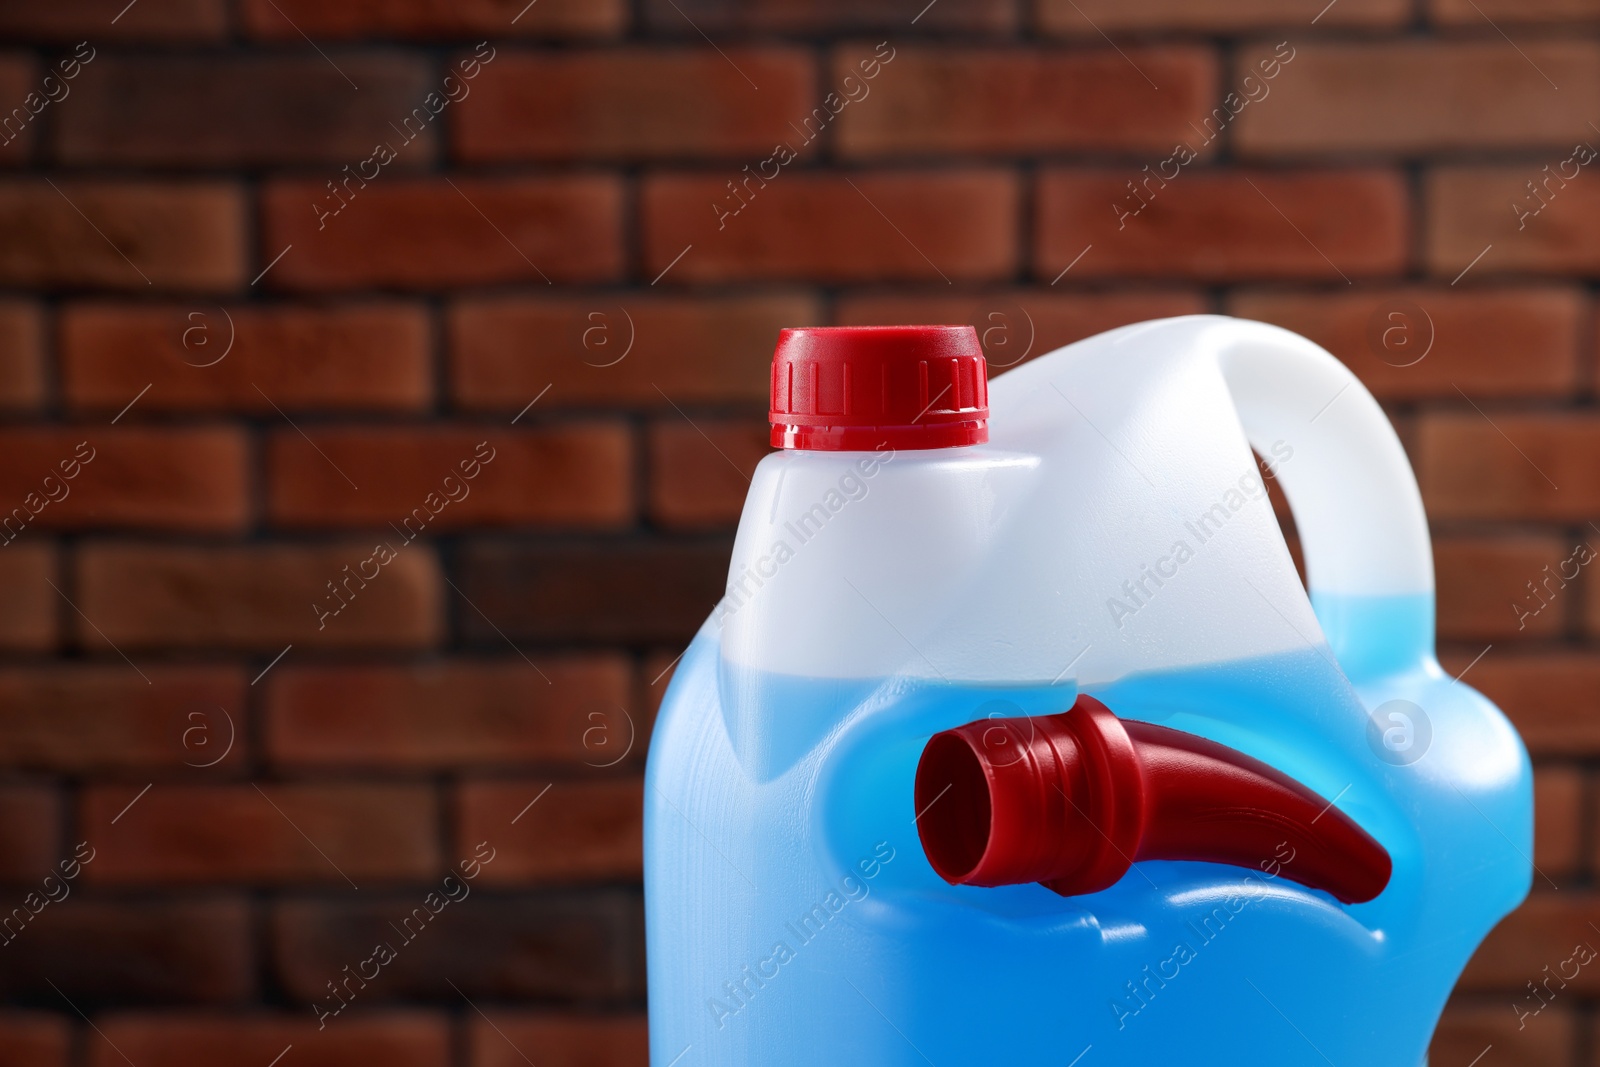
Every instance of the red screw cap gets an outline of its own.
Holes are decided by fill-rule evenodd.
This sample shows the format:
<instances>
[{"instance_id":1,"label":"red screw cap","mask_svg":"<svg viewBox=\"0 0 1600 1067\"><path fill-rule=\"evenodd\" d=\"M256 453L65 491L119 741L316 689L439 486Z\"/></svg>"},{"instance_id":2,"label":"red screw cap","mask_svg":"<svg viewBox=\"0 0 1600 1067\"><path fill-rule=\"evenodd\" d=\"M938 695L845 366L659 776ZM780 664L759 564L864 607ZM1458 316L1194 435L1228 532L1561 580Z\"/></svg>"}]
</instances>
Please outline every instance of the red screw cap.
<instances>
[{"instance_id":1,"label":"red screw cap","mask_svg":"<svg viewBox=\"0 0 1600 1067\"><path fill-rule=\"evenodd\" d=\"M988 440L987 364L976 333L972 326L937 325L784 329L779 336L772 365L770 422L772 446L810 450L934 449L983 443Z\"/></svg>"}]
</instances>

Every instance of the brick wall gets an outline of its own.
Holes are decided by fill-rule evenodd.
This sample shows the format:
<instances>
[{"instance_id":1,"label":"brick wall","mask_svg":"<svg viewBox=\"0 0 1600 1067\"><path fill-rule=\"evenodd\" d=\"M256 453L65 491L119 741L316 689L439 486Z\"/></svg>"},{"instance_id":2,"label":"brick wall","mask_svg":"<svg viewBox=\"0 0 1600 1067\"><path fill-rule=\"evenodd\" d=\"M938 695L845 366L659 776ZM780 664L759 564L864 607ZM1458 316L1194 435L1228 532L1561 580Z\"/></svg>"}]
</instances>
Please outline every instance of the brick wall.
<instances>
[{"instance_id":1,"label":"brick wall","mask_svg":"<svg viewBox=\"0 0 1600 1067\"><path fill-rule=\"evenodd\" d=\"M668 668L717 595L749 470L765 451L765 366L780 325L909 321L974 322L999 366L1128 321L1212 309L1285 324L1329 346L1387 403L1416 464L1436 533L1444 658L1512 715L1537 760L1539 880L1532 900L1480 952L1446 1018L1434 1062L1581 1064L1600 1058L1593 1008L1600 970L1587 970L1520 1030L1512 1005L1600 921L1594 884L1600 601L1589 573L1536 600L1528 590L1600 529L1600 435L1592 306L1600 264L1600 183L1587 168L1600 137L1600 8L1564 0L848 0L345 0L4 0L0 14L0 509L27 509L0 549L0 885L8 910L66 863L68 891L0 946L0 1065L257 1063L415 1065L593 1067L644 1063L639 831L643 747ZM472 897L449 905L320 1033L314 1012L386 928L467 862Z\"/></svg>"}]
</instances>

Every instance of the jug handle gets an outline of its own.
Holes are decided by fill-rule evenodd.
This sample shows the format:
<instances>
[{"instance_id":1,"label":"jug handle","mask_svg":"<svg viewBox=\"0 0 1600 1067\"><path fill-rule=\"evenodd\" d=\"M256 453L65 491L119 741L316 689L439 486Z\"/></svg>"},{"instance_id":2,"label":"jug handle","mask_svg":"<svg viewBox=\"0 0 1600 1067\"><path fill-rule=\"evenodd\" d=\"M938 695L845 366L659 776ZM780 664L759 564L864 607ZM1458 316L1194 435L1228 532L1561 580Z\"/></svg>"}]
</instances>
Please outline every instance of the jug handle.
<instances>
[{"instance_id":1,"label":"jug handle","mask_svg":"<svg viewBox=\"0 0 1600 1067\"><path fill-rule=\"evenodd\" d=\"M1292 447L1292 457L1275 471L1291 507L1302 543L1313 609L1335 656L1354 683L1434 663L1434 573L1427 522L1415 476L1397 434L1375 399L1345 365L1321 347L1297 334L1271 325L1239 319L1211 319L1202 343L1213 349L1249 442L1264 457L1277 441Z\"/></svg>"}]
</instances>

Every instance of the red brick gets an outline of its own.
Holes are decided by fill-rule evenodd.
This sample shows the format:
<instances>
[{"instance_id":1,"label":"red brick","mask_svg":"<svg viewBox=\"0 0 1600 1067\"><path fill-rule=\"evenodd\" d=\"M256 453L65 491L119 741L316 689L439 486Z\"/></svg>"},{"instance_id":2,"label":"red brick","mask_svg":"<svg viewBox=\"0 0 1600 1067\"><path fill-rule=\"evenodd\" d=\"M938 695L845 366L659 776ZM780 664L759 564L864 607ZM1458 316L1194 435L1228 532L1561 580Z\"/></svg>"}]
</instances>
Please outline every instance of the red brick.
<instances>
[{"instance_id":1,"label":"red brick","mask_svg":"<svg viewBox=\"0 0 1600 1067\"><path fill-rule=\"evenodd\" d=\"M0 301L0 409L14 411L36 408L42 403L45 393L42 316L33 304Z\"/></svg>"},{"instance_id":2,"label":"red brick","mask_svg":"<svg viewBox=\"0 0 1600 1067\"><path fill-rule=\"evenodd\" d=\"M67 1067L71 1048L71 1032L66 1018L62 1015L7 1010L0 1014L0 1067Z\"/></svg>"},{"instance_id":3,"label":"red brick","mask_svg":"<svg viewBox=\"0 0 1600 1067\"><path fill-rule=\"evenodd\" d=\"M524 1050L538 1050L540 1067L646 1067L648 1060L648 1035L644 1015L568 1016L497 1012L492 1025L486 1020L474 1018L468 1026L469 1067L519 1067L525 1063Z\"/></svg>"},{"instance_id":4,"label":"red brick","mask_svg":"<svg viewBox=\"0 0 1600 1067\"><path fill-rule=\"evenodd\" d=\"M768 32L831 35L866 30L919 31L1011 31L1019 23L1016 0L964 0L960 4L935 3L914 15L900 0L644 0L644 18L651 29L664 34L678 34L696 40L700 32Z\"/></svg>"},{"instance_id":5,"label":"red brick","mask_svg":"<svg viewBox=\"0 0 1600 1067\"><path fill-rule=\"evenodd\" d=\"M1533 25L1593 23L1600 15L1600 11L1588 0L1429 0L1428 13L1433 22L1443 25L1468 25L1480 28L1487 18L1497 24L1518 24Z\"/></svg>"},{"instance_id":6,"label":"red brick","mask_svg":"<svg viewBox=\"0 0 1600 1067\"><path fill-rule=\"evenodd\" d=\"M438 85L425 58L394 53L366 55L336 52L328 59L309 52L298 55L217 54L213 55L102 56L85 66L53 127L52 147L55 158L67 164L118 164L187 167L283 165L297 163L326 163L328 179L341 180L340 164L352 167L372 154L377 139L401 140L386 125L412 113ZM438 145L433 126L428 123L386 168L416 167L432 162Z\"/></svg>"},{"instance_id":7,"label":"red brick","mask_svg":"<svg viewBox=\"0 0 1600 1067\"><path fill-rule=\"evenodd\" d=\"M225 34L228 21L226 0L164 0L160 4L138 3L129 6L126 0L83 0L70 4L0 4L0 35L13 42L25 41L78 43L88 38L97 43L105 40L179 42L221 40Z\"/></svg>"},{"instance_id":8,"label":"red brick","mask_svg":"<svg viewBox=\"0 0 1600 1067\"><path fill-rule=\"evenodd\" d=\"M457 659L399 666L284 667L269 674L264 742L269 758L278 766L298 768L368 767L410 769L524 767L530 764L603 765L644 757L647 721L626 712L631 696L629 663L617 654L570 655L538 657L532 665L519 658L495 660Z\"/></svg>"},{"instance_id":9,"label":"red brick","mask_svg":"<svg viewBox=\"0 0 1600 1067\"><path fill-rule=\"evenodd\" d=\"M143 1014L119 1013L96 1018L106 1040L89 1040L89 1067L123 1067L130 1061L142 1067L189 1067L204 1063L250 1063L265 1066L291 1046L294 1067L337 1067L354 1063L381 1064L397 1067L447 1067L451 1063L449 1022L445 1016L432 1012L387 1012L342 1015L321 1029L308 1011L291 1016L261 1013L220 1015L167 1012Z\"/></svg>"},{"instance_id":10,"label":"red brick","mask_svg":"<svg viewBox=\"0 0 1600 1067\"><path fill-rule=\"evenodd\" d=\"M1577 1030L1577 1021L1572 1004L1550 1006L1520 1024L1515 1011L1508 1007L1504 996L1486 1004L1453 1002L1446 1007L1429 1051L1428 1063L1470 1065L1475 1056L1487 1061L1496 1053L1483 1054L1491 1047L1514 1054L1514 1062L1562 1065L1571 1062L1569 1058Z\"/></svg>"},{"instance_id":11,"label":"red brick","mask_svg":"<svg viewBox=\"0 0 1600 1067\"><path fill-rule=\"evenodd\" d=\"M502 887L594 882L637 881L642 875L642 818L645 785L642 778L587 781L535 780L464 783L457 794L457 839L463 842L491 841L495 849L494 862L483 867L480 884Z\"/></svg>"},{"instance_id":12,"label":"red brick","mask_svg":"<svg viewBox=\"0 0 1600 1067\"><path fill-rule=\"evenodd\" d=\"M838 298L835 317L839 325L889 325L913 323L963 323L973 325L986 352L990 378L1033 357L1120 326L1158 318L1202 313L1210 309L1200 295L1191 292L1142 290L1078 293L1047 289L1013 289L982 293L951 293L945 288L925 292L847 293Z\"/></svg>"},{"instance_id":13,"label":"red brick","mask_svg":"<svg viewBox=\"0 0 1600 1067\"><path fill-rule=\"evenodd\" d=\"M1564 396L1578 387L1588 308L1584 294L1574 288L1549 286L1488 289L1407 286L1376 289L1314 291L1258 290L1236 293L1228 299L1228 313L1281 326L1321 344L1347 364L1373 393L1383 399L1445 398L1460 402L1458 388L1475 397Z\"/></svg>"},{"instance_id":14,"label":"red brick","mask_svg":"<svg viewBox=\"0 0 1600 1067\"><path fill-rule=\"evenodd\" d=\"M1515 1022L1517 1016L1510 1005L1520 1003L1528 982L1543 980L1543 968L1548 965L1554 973L1571 955L1575 944L1595 944L1596 936L1589 923L1600 923L1600 898L1581 889L1566 888L1558 892L1535 873L1535 889L1527 901L1499 924L1470 961L1461 979L1460 989L1474 991L1513 991L1502 1010ZM1583 966L1560 994L1572 1000L1600 991L1600 967ZM1557 1004L1526 1021L1528 1030L1539 1024ZM1529 1000L1524 1006L1531 1010L1538 1002Z\"/></svg>"},{"instance_id":15,"label":"red brick","mask_svg":"<svg viewBox=\"0 0 1600 1067\"><path fill-rule=\"evenodd\" d=\"M90 786L82 801L82 834L94 843L98 855L84 868L86 881L103 886L198 884L344 885L431 877L438 868L438 811L433 790L426 786L359 784L254 784L199 786L158 784L137 799L141 786Z\"/></svg>"},{"instance_id":16,"label":"red brick","mask_svg":"<svg viewBox=\"0 0 1600 1067\"><path fill-rule=\"evenodd\" d=\"M13 883L34 882L56 872L59 842L62 832L60 800L55 790L45 785L0 785L0 881Z\"/></svg>"},{"instance_id":17,"label":"red brick","mask_svg":"<svg viewBox=\"0 0 1600 1067\"><path fill-rule=\"evenodd\" d=\"M116 527L218 532L242 529L251 511L246 488L247 447L242 432L220 428L145 428L82 426L78 427L0 430L0 453L9 457L0 479L0 540L47 530Z\"/></svg>"},{"instance_id":18,"label":"red brick","mask_svg":"<svg viewBox=\"0 0 1600 1067\"><path fill-rule=\"evenodd\" d=\"M1475 281L1484 276L1503 273L1586 274L1600 273L1600 183L1583 181L1583 172L1562 186L1559 171L1571 151L1547 151L1543 157L1518 165L1440 168L1427 176L1424 192L1429 206L1425 239L1427 265L1435 275L1455 279L1463 275ZM1538 195L1529 191L1528 182L1541 183ZM1576 164L1566 167L1570 175Z\"/></svg>"},{"instance_id":19,"label":"red brick","mask_svg":"<svg viewBox=\"0 0 1600 1067\"><path fill-rule=\"evenodd\" d=\"M689 529L727 527L737 523L756 463L770 452L768 422L755 417L741 421L699 418L691 422L681 417L669 416L651 425L648 439L650 458L650 517L664 527Z\"/></svg>"},{"instance_id":20,"label":"red brick","mask_svg":"<svg viewBox=\"0 0 1600 1067\"><path fill-rule=\"evenodd\" d=\"M249 906L245 900L213 896L99 898L79 890L99 856L84 866L72 895L58 905L52 903L3 947L8 966L0 971L0 995L40 1003L61 1003L63 996L82 1006L102 1004L233 1004L255 993L254 934Z\"/></svg>"},{"instance_id":21,"label":"red brick","mask_svg":"<svg viewBox=\"0 0 1600 1067\"><path fill-rule=\"evenodd\" d=\"M1541 576L1541 568L1566 558L1570 547L1556 536L1508 535L1496 538L1480 537L1434 538L1439 634L1442 639L1477 640L1547 637L1562 633L1569 604L1558 600L1541 612L1519 615L1516 604L1538 605L1525 584Z\"/></svg>"},{"instance_id":22,"label":"red brick","mask_svg":"<svg viewBox=\"0 0 1600 1067\"><path fill-rule=\"evenodd\" d=\"M13 666L0 671L0 767L79 774L127 769L170 770L213 763L226 769L243 765L248 746L245 706L246 676L240 668L219 666L144 666L142 677L113 654L110 662Z\"/></svg>"},{"instance_id":23,"label":"red brick","mask_svg":"<svg viewBox=\"0 0 1600 1067\"><path fill-rule=\"evenodd\" d=\"M0 54L0 163L20 163L28 158L37 140L37 116L53 105L55 101L47 101L47 91L65 99L57 85L58 77L47 87L42 84L44 75L56 73L51 69L38 69L31 58L23 54ZM30 93L33 97L30 108Z\"/></svg>"},{"instance_id":24,"label":"red brick","mask_svg":"<svg viewBox=\"0 0 1600 1067\"><path fill-rule=\"evenodd\" d=\"M646 656L640 678L640 697L637 702L639 706L647 708L652 716L658 714L661 700L671 682L673 674L686 648L678 648L671 651L657 651Z\"/></svg>"},{"instance_id":25,"label":"red brick","mask_svg":"<svg viewBox=\"0 0 1600 1067\"><path fill-rule=\"evenodd\" d=\"M55 647L59 637L59 618L69 609L51 583L61 584L56 554L52 545L39 543L0 544L0 648L21 651L44 651Z\"/></svg>"},{"instance_id":26,"label":"red brick","mask_svg":"<svg viewBox=\"0 0 1600 1067\"><path fill-rule=\"evenodd\" d=\"M593 538L552 543L497 541L465 545L458 554L461 590L483 613L461 613L461 628L468 641L503 646L506 640L561 641L588 640L621 643L688 641L724 593L731 544L724 538L663 541Z\"/></svg>"},{"instance_id":27,"label":"red brick","mask_svg":"<svg viewBox=\"0 0 1600 1067\"><path fill-rule=\"evenodd\" d=\"M1579 413L1515 413L1495 410L1479 401L1479 411L1441 412L1422 417L1416 469L1430 515L1439 518L1567 519L1587 522L1600 508L1600 468L1593 460L1600 451L1600 420Z\"/></svg>"},{"instance_id":28,"label":"red brick","mask_svg":"<svg viewBox=\"0 0 1600 1067\"><path fill-rule=\"evenodd\" d=\"M1148 0L1134 5L1113 0L1038 0L1037 19L1042 29L1051 33L1100 39L1101 32L1137 32L1230 31L1276 29L1303 31L1315 13L1297 0L1216 0L1200 5L1179 0ZM1411 6L1406 0L1340 0L1314 16L1318 28L1362 27L1399 29L1412 19Z\"/></svg>"},{"instance_id":29,"label":"red brick","mask_svg":"<svg viewBox=\"0 0 1600 1067\"><path fill-rule=\"evenodd\" d=\"M319 219L313 205L337 204L320 181L285 179L267 184L263 194L263 269L284 246L296 246L263 278L263 285L317 291L375 286L414 289L513 282L598 281L619 277L622 268L621 185L613 178L592 175L533 178L479 178L376 181L357 191L340 213Z\"/></svg>"},{"instance_id":30,"label":"red brick","mask_svg":"<svg viewBox=\"0 0 1600 1067\"><path fill-rule=\"evenodd\" d=\"M158 306L103 303L69 305L58 323L62 381L66 404L77 410L118 412L147 384L151 387L127 417L150 412L227 410L274 416L279 412L336 410L421 411L432 401L431 328L426 310L408 302L367 302L329 307L180 304Z\"/></svg>"},{"instance_id":31,"label":"red brick","mask_svg":"<svg viewBox=\"0 0 1600 1067\"><path fill-rule=\"evenodd\" d=\"M267 513L281 526L322 528L364 526L382 532L399 548L402 537L466 527L539 526L612 528L629 524L634 514L631 434L623 423L562 423L539 429L434 426L423 429L319 429L308 431L309 441L294 430L279 431L269 439L267 451ZM351 480L362 490L351 492Z\"/></svg>"},{"instance_id":32,"label":"red brick","mask_svg":"<svg viewBox=\"0 0 1600 1067\"><path fill-rule=\"evenodd\" d=\"M243 199L237 187L219 183L170 183L57 180L54 184L28 179L0 181L0 227L9 237L0 247L0 284L32 288L67 287L99 287L147 292L150 287L207 292L229 289L244 281Z\"/></svg>"},{"instance_id":33,"label":"red brick","mask_svg":"<svg viewBox=\"0 0 1600 1067\"><path fill-rule=\"evenodd\" d=\"M1583 774L1578 768L1567 766L1540 766L1535 772L1535 861L1544 872L1557 880L1580 869L1584 863L1582 843L1585 804Z\"/></svg>"},{"instance_id":34,"label":"red brick","mask_svg":"<svg viewBox=\"0 0 1600 1067\"><path fill-rule=\"evenodd\" d=\"M909 46L899 48L871 81L861 79L875 53L872 45L843 47L835 52L830 86L840 93L861 97L846 104L836 120L838 150L852 157L907 156L942 153L1002 155L1076 151L1169 152L1177 140L1191 136L1189 125L1208 111L1219 71L1211 50L1190 46L1161 46L1115 50L984 48Z\"/></svg>"},{"instance_id":35,"label":"red brick","mask_svg":"<svg viewBox=\"0 0 1600 1067\"><path fill-rule=\"evenodd\" d=\"M925 173L848 174L813 172L782 173L758 192L737 215L718 216L718 206L729 213L740 205L720 174L678 174L648 178L640 195L647 274L673 282L789 278L825 281L986 279L1011 276L1016 266L1019 192L1014 176L990 169Z\"/></svg>"},{"instance_id":36,"label":"red brick","mask_svg":"<svg viewBox=\"0 0 1600 1067\"><path fill-rule=\"evenodd\" d=\"M1143 207L1126 185L1143 174L1131 166L1120 170L1050 171L1039 180L1036 269L1042 278L1053 279L1070 266L1073 277L1182 277L1210 280L1311 278L1338 280L1400 271L1407 260L1408 226L1405 188L1398 174L1376 170L1302 171L1182 171L1162 189L1151 182ZM1141 213L1124 219L1118 211Z\"/></svg>"},{"instance_id":37,"label":"red brick","mask_svg":"<svg viewBox=\"0 0 1600 1067\"><path fill-rule=\"evenodd\" d=\"M261 40L301 42L301 31L320 39L413 38L432 43L442 38L521 37L582 37L617 34L629 20L626 0L540 0L532 5L523 0L467 0L443 5L435 0L385 0L381 3L326 4L320 0L243 0L241 18L250 35Z\"/></svg>"},{"instance_id":38,"label":"red brick","mask_svg":"<svg viewBox=\"0 0 1600 1067\"><path fill-rule=\"evenodd\" d=\"M404 548L362 589L351 577L363 561L373 557L373 545L361 540L331 545L284 545L219 548L174 547L103 543L79 550L77 603L94 626L79 618L74 622L81 641L100 651L108 639L122 649L162 647L257 649L277 653L287 644L333 647L364 646L414 648L435 644L442 632L443 587L438 560L430 548L418 544ZM326 584L339 578L346 606L341 609ZM314 606L333 613L321 617Z\"/></svg>"},{"instance_id":39,"label":"red brick","mask_svg":"<svg viewBox=\"0 0 1600 1067\"><path fill-rule=\"evenodd\" d=\"M1483 657L1463 680L1497 703L1513 722L1533 755L1568 758L1600 753L1600 674L1600 657L1592 653L1571 651L1537 652L1508 651L1497 647ZM1465 651L1445 662L1453 675L1465 669L1478 650Z\"/></svg>"},{"instance_id":40,"label":"red brick","mask_svg":"<svg viewBox=\"0 0 1600 1067\"><path fill-rule=\"evenodd\" d=\"M453 400L464 407L517 412L538 395L538 408L599 405L672 409L670 405L735 404L764 412L768 395L771 354L780 328L820 324L824 319L818 301L801 295L780 293L729 297L628 297L620 304L614 296L501 297L464 300L452 307L447 326Z\"/></svg>"},{"instance_id":41,"label":"red brick","mask_svg":"<svg viewBox=\"0 0 1600 1067\"><path fill-rule=\"evenodd\" d=\"M767 156L779 140L797 138L788 126L818 102L812 58L805 50L790 47L730 48L722 55L712 48L658 48L556 53L546 52L505 55L486 70L452 128L452 150L468 161L682 158L688 156L758 158Z\"/></svg>"},{"instance_id":42,"label":"red brick","mask_svg":"<svg viewBox=\"0 0 1600 1067\"><path fill-rule=\"evenodd\" d=\"M1600 94L1600 45L1577 41L1525 42L1515 49L1497 35L1479 40L1315 43L1300 44L1292 61L1270 85L1270 96L1245 107L1236 120L1234 144L1242 154L1254 156L1342 152L1427 153L1492 149L1571 148L1589 116L1581 100ZM1259 45L1241 51L1237 69L1248 72L1273 54L1274 45Z\"/></svg>"}]
</instances>

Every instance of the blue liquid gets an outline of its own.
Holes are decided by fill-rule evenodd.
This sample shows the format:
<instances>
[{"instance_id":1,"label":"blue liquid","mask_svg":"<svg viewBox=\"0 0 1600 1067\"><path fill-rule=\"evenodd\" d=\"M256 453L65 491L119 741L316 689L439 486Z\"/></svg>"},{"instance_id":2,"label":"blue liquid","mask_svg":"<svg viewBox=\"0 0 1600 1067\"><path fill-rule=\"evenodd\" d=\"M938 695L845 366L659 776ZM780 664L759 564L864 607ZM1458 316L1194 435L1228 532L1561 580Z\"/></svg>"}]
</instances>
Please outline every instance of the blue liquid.
<instances>
[{"instance_id":1,"label":"blue liquid","mask_svg":"<svg viewBox=\"0 0 1600 1067\"><path fill-rule=\"evenodd\" d=\"M728 669L708 629L685 654L664 704L650 752L645 833L651 1054L655 1067L849 1065L1067 1064L1091 1046L1080 1066L1157 1063L1417 1067L1455 979L1485 933L1527 894L1532 850L1531 771L1519 739L1491 703L1441 672L1431 655L1431 613L1414 598L1317 600L1318 613L1360 685L1352 688L1327 647L1205 668L1134 676L1090 691L1120 715L1198 733L1266 760L1331 799L1381 841L1394 859L1393 881L1377 900L1352 907L1264 872L1202 863L1144 862L1103 893L1064 899L1038 886L948 887L928 867L913 824L912 785L917 757L930 734L979 718L1062 712L1078 694L1071 685L1022 687L955 685L902 679L837 683ZM1380 759L1366 710L1400 697L1422 708L1432 727L1426 753L1409 764Z\"/></svg>"}]
</instances>

